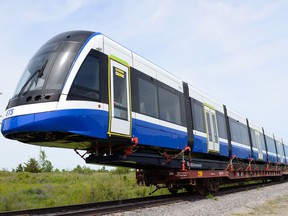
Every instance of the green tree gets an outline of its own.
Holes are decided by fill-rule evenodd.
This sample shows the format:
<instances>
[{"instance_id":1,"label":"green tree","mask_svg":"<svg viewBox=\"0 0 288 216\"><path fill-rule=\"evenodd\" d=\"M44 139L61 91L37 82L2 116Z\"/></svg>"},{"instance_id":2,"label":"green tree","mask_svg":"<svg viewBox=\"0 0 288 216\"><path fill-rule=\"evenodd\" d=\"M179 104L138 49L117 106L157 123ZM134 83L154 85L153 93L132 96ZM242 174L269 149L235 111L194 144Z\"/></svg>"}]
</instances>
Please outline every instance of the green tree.
<instances>
[{"instance_id":1,"label":"green tree","mask_svg":"<svg viewBox=\"0 0 288 216\"><path fill-rule=\"evenodd\" d=\"M41 172L41 170L40 166L38 162L35 158L30 158L26 164L25 162L24 171L26 172L37 173Z\"/></svg>"},{"instance_id":2,"label":"green tree","mask_svg":"<svg viewBox=\"0 0 288 216\"><path fill-rule=\"evenodd\" d=\"M56 173L60 173L60 171L57 167L54 171Z\"/></svg>"},{"instance_id":3,"label":"green tree","mask_svg":"<svg viewBox=\"0 0 288 216\"><path fill-rule=\"evenodd\" d=\"M72 172L79 173L83 173L82 167L79 165L77 165L72 171Z\"/></svg>"},{"instance_id":4,"label":"green tree","mask_svg":"<svg viewBox=\"0 0 288 216\"><path fill-rule=\"evenodd\" d=\"M47 156L44 150L41 150L40 153L40 160L41 172L51 172L53 171L53 167L52 163L48 160L47 161Z\"/></svg>"},{"instance_id":5,"label":"green tree","mask_svg":"<svg viewBox=\"0 0 288 216\"><path fill-rule=\"evenodd\" d=\"M51 162L47 160L43 163L45 164L42 164L41 171L44 172L52 172L54 167L53 166Z\"/></svg>"},{"instance_id":6,"label":"green tree","mask_svg":"<svg viewBox=\"0 0 288 216\"><path fill-rule=\"evenodd\" d=\"M24 170L24 169L21 163L17 166L16 171L17 172L23 172Z\"/></svg>"}]
</instances>

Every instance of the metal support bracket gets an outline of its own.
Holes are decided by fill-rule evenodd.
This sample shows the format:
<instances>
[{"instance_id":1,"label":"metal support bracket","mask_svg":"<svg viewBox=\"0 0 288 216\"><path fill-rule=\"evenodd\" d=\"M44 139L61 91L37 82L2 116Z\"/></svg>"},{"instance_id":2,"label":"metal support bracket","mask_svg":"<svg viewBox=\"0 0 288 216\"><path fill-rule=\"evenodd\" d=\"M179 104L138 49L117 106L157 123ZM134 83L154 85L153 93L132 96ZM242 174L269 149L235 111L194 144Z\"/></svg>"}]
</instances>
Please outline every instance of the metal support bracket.
<instances>
[{"instance_id":1,"label":"metal support bracket","mask_svg":"<svg viewBox=\"0 0 288 216\"><path fill-rule=\"evenodd\" d=\"M233 157L231 157L227 166L225 169L225 171L235 171L242 171L243 169L242 165L238 159L235 154L233 155L231 156ZM233 161L236 160L237 162L238 167L237 168L236 170L234 168L234 166Z\"/></svg>"},{"instance_id":2,"label":"metal support bracket","mask_svg":"<svg viewBox=\"0 0 288 216\"><path fill-rule=\"evenodd\" d=\"M185 171L185 164L184 153L187 151L189 151L190 153L191 149L189 146L187 146L177 154L171 157L165 152L163 155L166 159L166 161L162 164L164 165L177 158L182 154L181 170L181 171Z\"/></svg>"},{"instance_id":3,"label":"metal support bracket","mask_svg":"<svg viewBox=\"0 0 288 216\"><path fill-rule=\"evenodd\" d=\"M138 145L138 137L132 137L131 139L131 143L134 144L128 148L129 149L124 150L124 157L125 159L128 155L132 154L137 147Z\"/></svg>"}]
</instances>

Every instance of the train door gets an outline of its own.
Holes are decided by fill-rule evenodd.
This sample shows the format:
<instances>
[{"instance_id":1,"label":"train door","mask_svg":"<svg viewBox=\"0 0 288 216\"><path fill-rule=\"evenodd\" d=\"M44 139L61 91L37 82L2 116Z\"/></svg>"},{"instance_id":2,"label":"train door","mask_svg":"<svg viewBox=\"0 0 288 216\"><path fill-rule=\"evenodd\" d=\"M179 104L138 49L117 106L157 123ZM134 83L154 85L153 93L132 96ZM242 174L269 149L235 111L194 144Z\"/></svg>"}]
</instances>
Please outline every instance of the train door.
<instances>
[{"instance_id":1,"label":"train door","mask_svg":"<svg viewBox=\"0 0 288 216\"><path fill-rule=\"evenodd\" d=\"M131 137L131 125L132 121L131 114L131 106L130 75L130 71L128 63L118 58L113 56L109 56L109 76L108 80L109 84L109 124L108 135L110 136L112 135L126 137Z\"/></svg>"},{"instance_id":2,"label":"train door","mask_svg":"<svg viewBox=\"0 0 288 216\"><path fill-rule=\"evenodd\" d=\"M260 133L257 131L255 131L255 136L256 144L258 151L258 160L261 159L259 160L263 160L263 154L261 146L261 140Z\"/></svg>"},{"instance_id":3,"label":"train door","mask_svg":"<svg viewBox=\"0 0 288 216\"><path fill-rule=\"evenodd\" d=\"M220 151L219 138L217 124L216 114L215 110L212 109L206 106L204 106L205 120L206 126L207 136L208 152L218 152Z\"/></svg>"}]
</instances>

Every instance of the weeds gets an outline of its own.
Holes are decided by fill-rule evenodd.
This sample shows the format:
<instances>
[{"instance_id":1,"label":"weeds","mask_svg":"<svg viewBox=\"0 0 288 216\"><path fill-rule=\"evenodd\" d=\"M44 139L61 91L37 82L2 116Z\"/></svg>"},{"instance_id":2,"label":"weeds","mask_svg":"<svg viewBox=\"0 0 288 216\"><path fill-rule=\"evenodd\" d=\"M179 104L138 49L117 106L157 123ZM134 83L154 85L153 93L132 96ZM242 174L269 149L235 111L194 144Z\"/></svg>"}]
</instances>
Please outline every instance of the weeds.
<instances>
[{"instance_id":1,"label":"weeds","mask_svg":"<svg viewBox=\"0 0 288 216\"><path fill-rule=\"evenodd\" d=\"M124 169L120 169L114 172L96 172L88 174L88 169L83 172L58 172L44 173L10 172L0 173L0 211L6 211L26 209L50 207L56 206L105 201L141 197L148 196L149 192L149 188L136 185L135 172ZM160 190L155 193L156 195L168 193L166 190Z\"/></svg>"},{"instance_id":2,"label":"weeds","mask_svg":"<svg viewBox=\"0 0 288 216\"><path fill-rule=\"evenodd\" d=\"M210 193L208 194L207 194L206 198L209 199L213 199L211 200L218 201L219 199L219 198L214 196L214 195Z\"/></svg>"}]
</instances>

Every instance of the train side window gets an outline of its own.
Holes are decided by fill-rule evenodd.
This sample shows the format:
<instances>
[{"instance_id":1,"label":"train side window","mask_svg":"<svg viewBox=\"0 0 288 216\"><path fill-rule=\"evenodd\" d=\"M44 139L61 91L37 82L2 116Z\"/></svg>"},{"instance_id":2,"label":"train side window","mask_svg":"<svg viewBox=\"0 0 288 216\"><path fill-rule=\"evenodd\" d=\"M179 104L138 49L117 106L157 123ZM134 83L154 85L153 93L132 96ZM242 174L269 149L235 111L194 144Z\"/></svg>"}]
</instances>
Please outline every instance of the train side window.
<instances>
[{"instance_id":1,"label":"train side window","mask_svg":"<svg viewBox=\"0 0 288 216\"><path fill-rule=\"evenodd\" d=\"M181 125L180 97L176 94L161 87L159 87L158 90L159 99L160 119L170 122L175 123Z\"/></svg>"},{"instance_id":2,"label":"train side window","mask_svg":"<svg viewBox=\"0 0 288 216\"><path fill-rule=\"evenodd\" d=\"M260 136L261 146L262 150L266 151L265 140L264 141L264 136L261 132Z\"/></svg>"},{"instance_id":3,"label":"train side window","mask_svg":"<svg viewBox=\"0 0 288 216\"><path fill-rule=\"evenodd\" d=\"M238 142L239 143L244 144L249 146L250 145L249 140L248 130L247 126L242 123L231 118L229 118L231 130L231 135L232 141Z\"/></svg>"},{"instance_id":4,"label":"train side window","mask_svg":"<svg viewBox=\"0 0 288 216\"><path fill-rule=\"evenodd\" d=\"M284 144L283 143L284 152L286 157L288 158L288 146ZM288 162L288 161L287 160L287 162Z\"/></svg>"},{"instance_id":5,"label":"train side window","mask_svg":"<svg viewBox=\"0 0 288 216\"><path fill-rule=\"evenodd\" d=\"M219 135L221 138L227 139L226 125L225 123L224 114L217 111L216 112L217 121L218 125Z\"/></svg>"},{"instance_id":6,"label":"train side window","mask_svg":"<svg viewBox=\"0 0 288 216\"><path fill-rule=\"evenodd\" d=\"M241 123L239 123L240 127L241 139L241 143L246 145L249 146L250 146L248 131L247 125L245 125Z\"/></svg>"},{"instance_id":7,"label":"train side window","mask_svg":"<svg viewBox=\"0 0 288 216\"><path fill-rule=\"evenodd\" d=\"M283 155L284 156L286 156L287 153L285 151L285 146L283 142L281 144Z\"/></svg>"},{"instance_id":8,"label":"train side window","mask_svg":"<svg viewBox=\"0 0 288 216\"><path fill-rule=\"evenodd\" d=\"M139 112L143 114L148 115L153 117L158 118L159 114L158 115L158 110L157 91L157 87L156 85L141 78L138 79L139 93Z\"/></svg>"},{"instance_id":9,"label":"train side window","mask_svg":"<svg viewBox=\"0 0 288 216\"><path fill-rule=\"evenodd\" d=\"M98 58L94 56L89 54L83 62L74 80L68 95L67 100L86 100L99 101L100 97L100 87L99 78L100 62Z\"/></svg>"},{"instance_id":10,"label":"train side window","mask_svg":"<svg viewBox=\"0 0 288 216\"><path fill-rule=\"evenodd\" d=\"M278 154L282 157L284 155L283 148L283 144L281 142L277 141L276 140L277 144L277 146L276 144Z\"/></svg>"},{"instance_id":11,"label":"train side window","mask_svg":"<svg viewBox=\"0 0 288 216\"><path fill-rule=\"evenodd\" d=\"M275 142L274 141L271 137L267 136L266 135L267 147L269 152L277 154L276 153Z\"/></svg>"},{"instance_id":12,"label":"train side window","mask_svg":"<svg viewBox=\"0 0 288 216\"><path fill-rule=\"evenodd\" d=\"M203 104L198 101L194 99L191 99L192 112L194 129L198 131L206 133L206 130L204 118L204 109Z\"/></svg>"},{"instance_id":13,"label":"train side window","mask_svg":"<svg viewBox=\"0 0 288 216\"><path fill-rule=\"evenodd\" d=\"M229 118L230 125L231 129L231 137L232 141L236 142L241 143L240 127L239 126L237 123L237 121L231 118Z\"/></svg>"}]
</instances>

